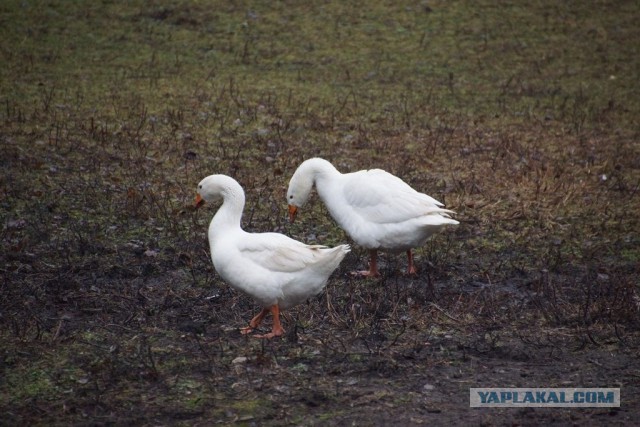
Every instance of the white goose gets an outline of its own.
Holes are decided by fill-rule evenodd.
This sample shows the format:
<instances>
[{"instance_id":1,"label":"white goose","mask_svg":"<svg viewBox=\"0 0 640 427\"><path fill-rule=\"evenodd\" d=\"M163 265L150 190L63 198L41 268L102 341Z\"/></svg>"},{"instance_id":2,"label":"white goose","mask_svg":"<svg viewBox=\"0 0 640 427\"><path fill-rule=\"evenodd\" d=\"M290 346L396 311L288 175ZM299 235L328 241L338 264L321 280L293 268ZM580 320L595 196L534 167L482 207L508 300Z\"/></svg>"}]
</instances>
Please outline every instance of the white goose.
<instances>
[{"instance_id":1,"label":"white goose","mask_svg":"<svg viewBox=\"0 0 640 427\"><path fill-rule=\"evenodd\" d=\"M277 233L248 233L241 229L241 218L245 202L245 196L242 187L232 178L225 175L211 175L202 180L198 186L196 198L196 207L200 206L206 201L210 202L222 199L223 203L209 225L208 236L213 264L220 276L233 287L250 295L263 307L262 311L249 322L249 326L241 329L242 334L246 334L257 328L265 316L271 311L273 317L272 333L255 336L259 338L270 338L284 334L279 317L280 309L287 309L303 302L322 291L329 277L350 250L349 245L341 245L333 248L307 245Z\"/></svg>"},{"instance_id":2,"label":"white goose","mask_svg":"<svg viewBox=\"0 0 640 427\"><path fill-rule=\"evenodd\" d=\"M439 231L446 225L455 225L460 223L449 217L452 211L442 208L443 204L428 195L416 191L399 178L383 170L375 169L342 174L329 162L320 158L313 158L305 161L298 167L290 181L287 194L290 220L293 222L298 211L307 201L314 184L321 199L334 219L356 243L370 250L370 259L369 270L356 273L365 276L379 276L377 265L377 250L381 249L393 252L407 251L408 259L408 274L416 274L416 269L413 262L412 248L423 245L430 236Z\"/></svg>"}]
</instances>

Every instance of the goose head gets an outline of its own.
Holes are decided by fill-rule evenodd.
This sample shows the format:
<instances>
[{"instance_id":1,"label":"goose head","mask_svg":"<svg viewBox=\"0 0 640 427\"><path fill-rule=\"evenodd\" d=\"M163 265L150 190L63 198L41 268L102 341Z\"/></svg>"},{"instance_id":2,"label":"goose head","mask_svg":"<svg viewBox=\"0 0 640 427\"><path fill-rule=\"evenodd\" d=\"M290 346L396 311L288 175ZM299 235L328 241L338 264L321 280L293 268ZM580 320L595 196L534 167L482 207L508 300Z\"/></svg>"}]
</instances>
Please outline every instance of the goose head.
<instances>
[{"instance_id":1,"label":"goose head","mask_svg":"<svg viewBox=\"0 0 640 427\"><path fill-rule=\"evenodd\" d=\"M210 175L202 180L197 186L195 204L196 209L201 206L206 202L215 202L224 199L229 196L237 194L239 189L242 194L242 190L238 183L232 178L225 175Z\"/></svg>"},{"instance_id":2,"label":"goose head","mask_svg":"<svg viewBox=\"0 0 640 427\"><path fill-rule=\"evenodd\" d=\"M307 202L311 193L314 181L313 175L306 168L300 167L295 172L290 181L287 193L287 198L289 215L289 219L293 224L299 208L303 207Z\"/></svg>"}]
</instances>

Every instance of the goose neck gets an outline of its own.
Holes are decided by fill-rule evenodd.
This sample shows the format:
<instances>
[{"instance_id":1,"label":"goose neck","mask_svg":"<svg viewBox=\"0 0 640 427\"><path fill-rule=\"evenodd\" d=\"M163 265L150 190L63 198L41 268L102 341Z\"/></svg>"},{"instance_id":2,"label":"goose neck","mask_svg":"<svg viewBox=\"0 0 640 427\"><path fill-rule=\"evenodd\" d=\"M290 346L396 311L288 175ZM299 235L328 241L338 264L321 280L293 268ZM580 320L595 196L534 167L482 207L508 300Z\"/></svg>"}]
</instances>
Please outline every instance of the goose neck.
<instances>
[{"instance_id":1,"label":"goose neck","mask_svg":"<svg viewBox=\"0 0 640 427\"><path fill-rule=\"evenodd\" d=\"M211 224L210 228L218 229L222 228L226 229L232 227L240 227L242 214L245 202L244 195L236 192L230 192L224 195L223 203L213 218Z\"/></svg>"}]
</instances>

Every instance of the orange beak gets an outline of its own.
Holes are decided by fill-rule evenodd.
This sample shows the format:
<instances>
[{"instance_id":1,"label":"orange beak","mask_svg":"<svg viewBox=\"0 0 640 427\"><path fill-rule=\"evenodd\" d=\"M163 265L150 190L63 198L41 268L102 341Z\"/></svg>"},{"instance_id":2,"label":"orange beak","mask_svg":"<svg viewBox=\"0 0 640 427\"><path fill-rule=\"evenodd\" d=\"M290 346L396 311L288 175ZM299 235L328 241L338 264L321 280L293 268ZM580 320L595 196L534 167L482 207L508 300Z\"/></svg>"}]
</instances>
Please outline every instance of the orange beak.
<instances>
[{"instance_id":1,"label":"orange beak","mask_svg":"<svg viewBox=\"0 0 640 427\"><path fill-rule=\"evenodd\" d=\"M297 214L298 207L293 205L288 205L289 219L291 223L293 223Z\"/></svg>"},{"instance_id":2,"label":"orange beak","mask_svg":"<svg viewBox=\"0 0 640 427\"><path fill-rule=\"evenodd\" d=\"M198 192L196 195L196 196L194 204L194 208L196 208L196 209L202 206L205 202L205 201Z\"/></svg>"}]
</instances>

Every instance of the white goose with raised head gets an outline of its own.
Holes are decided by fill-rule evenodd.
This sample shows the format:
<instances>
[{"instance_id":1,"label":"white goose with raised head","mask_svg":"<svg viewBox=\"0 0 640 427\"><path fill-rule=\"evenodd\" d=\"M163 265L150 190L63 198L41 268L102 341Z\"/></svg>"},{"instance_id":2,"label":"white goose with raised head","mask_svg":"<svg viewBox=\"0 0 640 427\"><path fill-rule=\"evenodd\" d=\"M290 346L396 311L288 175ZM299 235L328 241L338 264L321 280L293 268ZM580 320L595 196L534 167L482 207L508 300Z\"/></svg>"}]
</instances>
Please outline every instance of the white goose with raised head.
<instances>
[{"instance_id":1,"label":"white goose with raised head","mask_svg":"<svg viewBox=\"0 0 640 427\"><path fill-rule=\"evenodd\" d=\"M315 245L307 245L277 233L248 233L241 228L241 218L245 202L245 196L242 187L232 178L225 175L212 175L203 179L198 185L196 199L196 206L222 199L222 204L209 225L208 236L213 264L216 271L232 287L249 295L263 307L262 311L249 322L249 326L240 331L245 334L255 330L270 311L273 316L273 325L271 333L255 336L261 338L270 338L284 334L279 317L280 310L295 306L320 293L325 286L329 277L338 266L350 249L348 245L341 245L331 248Z\"/></svg>"}]
</instances>

